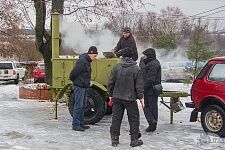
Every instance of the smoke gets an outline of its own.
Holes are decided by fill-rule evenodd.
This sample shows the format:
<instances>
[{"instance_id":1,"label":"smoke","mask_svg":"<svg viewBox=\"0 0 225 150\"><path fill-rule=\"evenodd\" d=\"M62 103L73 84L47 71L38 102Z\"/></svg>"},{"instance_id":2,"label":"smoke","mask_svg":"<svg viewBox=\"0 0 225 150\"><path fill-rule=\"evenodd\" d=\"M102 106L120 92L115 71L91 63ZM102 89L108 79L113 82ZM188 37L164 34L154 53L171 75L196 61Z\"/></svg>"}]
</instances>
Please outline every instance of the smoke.
<instances>
[{"instance_id":1,"label":"smoke","mask_svg":"<svg viewBox=\"0 0 225 150\"><path fill-rule=\"evenodd\" d=\"M96 46L98 50L99 56L100 57L104 56L103 55L103 52L108 52L112 50L116 45L119 39L119 37L114 35L111 31L106 29L101 31L98 31L94 33L88 33L86 32L84 27L81 25L77 23L68 22L64 20L62 21L60 25L60 32L62 36L63 46L65 48L72 49L78 54L84 53L87 52L90 46Z\"/></svg>"},{"instance_id":2,"label":"smoke","mask_svg":"<svg viewBox=\"0 0 225 150\"><path fill-rule=\"evenodd\" d=\"M169 53L165 54L165 51L167 50L161 49L157 51L159 51L158 56L159 54L159 60L161 60L163 62L167 62L182 61L186 61L188 60L187 53L184 48L178 47L177 49L173 50L172 49Z\"/></svg>"},{"instance_id":3,"label":"smoke","mask_svg":"<svg viewBox=\"0 0 225 150\"><path fill-rule=\"evenodd\" d=\"M188 59L187 54L185 48L179 47L177 49L169 51L170 52L166 52L169 50L163 49L158 49L154 48L155 50L157 59L163 64L163 63L170 62L183 61L187 61ZM138 49L139 61L142 56L143 56L142 52L146 49L148 48L152 48L152 45L150 44L146 45L142 44L136 44L138 45Z\"/></svg>"},{"instance_id":4,"label":"smoke","mask_svg":"<svg viewBox=\"0 0 225 150\"><path fill-rule=\"evenodd\" d=\"M63 46L64 48L73 49L77 54L81 54L87 52L89 47L92 46L96 46L100 55L97 57L103 57L103 52L107 52L112 51L112 50L116 45L119 40L120 37L115 35L111 31L106 29L92 33L90 33L86 32L84 27L78 23L70 22L63 20L64 21L60 23L60 32L62 36ZM166 49L155 49L157 58L161 63L175 61L184 61L188 60L187 57L186 53L184 49L180 47L175 50L171 50L169 53L165 54ZM143 55L142 52L146 49L152 47L151 44L149 44L137 43L139 60L137 61L138 63L140 59Z\"/></svg>"}]
</instances>

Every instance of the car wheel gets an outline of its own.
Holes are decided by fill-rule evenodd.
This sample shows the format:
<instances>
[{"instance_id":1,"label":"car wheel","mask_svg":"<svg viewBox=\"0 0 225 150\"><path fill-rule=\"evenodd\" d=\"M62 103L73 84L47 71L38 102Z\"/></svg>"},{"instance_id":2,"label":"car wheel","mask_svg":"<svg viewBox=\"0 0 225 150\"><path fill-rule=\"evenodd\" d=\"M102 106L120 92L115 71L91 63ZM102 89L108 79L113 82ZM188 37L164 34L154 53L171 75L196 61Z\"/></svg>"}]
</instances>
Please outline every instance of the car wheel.
<instances>
[{"instance_id":1,"label":"car wheel","mask_svg":"<svg viewBox=\"0 0 225 150\"><path fill-rule=\"evenodd\" d=\"M84 123L87 124L94 124L101 120L105 114L106 110L107 107L106 102L101 94L96 90L92 88L89 88L87 94L87 106L84 111ZM72 117L73 115L74 103L73 99L73 95L72 93L68 102L68 108L71 115Z\"/></svg>"},{"instance_id":2,"label":"car wheel","mask_svg":"<svg viewBox=\"0 0 225 150\"><path fill-rule=\"evenodd\" d=\"M209 105L202 111L201 116L201 123L203 128L205 132L209 132L214 133L220 136L221 137L225 137L225 112L220 106L216 105Z\"/></svg>"}]
</instances>

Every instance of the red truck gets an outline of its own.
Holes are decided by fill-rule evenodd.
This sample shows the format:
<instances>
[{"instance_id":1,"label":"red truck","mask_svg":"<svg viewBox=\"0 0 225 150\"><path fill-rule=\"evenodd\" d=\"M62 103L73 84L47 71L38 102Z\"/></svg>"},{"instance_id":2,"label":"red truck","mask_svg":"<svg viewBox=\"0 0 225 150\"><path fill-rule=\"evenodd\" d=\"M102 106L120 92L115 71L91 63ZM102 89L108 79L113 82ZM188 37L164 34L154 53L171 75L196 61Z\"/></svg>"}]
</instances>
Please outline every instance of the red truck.
<instances>
[{"instance_id":1,"label":"red truck","mask_svg":"<svg viewBox=\"0 0 225 150\"><path fill-rule=\"evenodd\" d=\"M218 57L216 58L210 59L198 75L194 82L193 83L191 90L191 98L192 102L190 102L186 103L186 107L193 108L194 108L192 112L190 117L190 121L193 122L197 121L197 118L200 111L201 113L201 124L205 132L209 132L214 133L220 136L221 137L225 137L225 57Z\"/></svg>"}]
</instances>

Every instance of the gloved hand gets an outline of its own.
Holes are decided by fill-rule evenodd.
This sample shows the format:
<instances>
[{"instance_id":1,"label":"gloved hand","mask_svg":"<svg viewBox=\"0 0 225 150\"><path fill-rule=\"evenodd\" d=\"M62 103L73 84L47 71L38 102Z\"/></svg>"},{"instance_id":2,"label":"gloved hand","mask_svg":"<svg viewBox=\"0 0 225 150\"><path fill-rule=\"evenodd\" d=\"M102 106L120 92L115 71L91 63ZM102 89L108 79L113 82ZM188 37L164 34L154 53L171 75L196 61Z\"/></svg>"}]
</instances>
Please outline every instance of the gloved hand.
<instances>
[{"instance_id":1,"label":"gloved hand","mask_svg":"<svg viewBox=\"0 0 225 150\"><path fill-rule=\"evenodd\" d=\"M123 56L122 55L122 50L124 49L121 49L116 52L115 53L117 57Z\"/></svg>"},{"instance_id":2,"label":"gloved hand","mask_svg":"<svg viewBox=\"0 0 225 150\"><path fill-rule=\"evenodd\" d=\"M112 97L109 97L109 99L108 106L112 107L113 104Z\"/></svg>"}]
</instances>

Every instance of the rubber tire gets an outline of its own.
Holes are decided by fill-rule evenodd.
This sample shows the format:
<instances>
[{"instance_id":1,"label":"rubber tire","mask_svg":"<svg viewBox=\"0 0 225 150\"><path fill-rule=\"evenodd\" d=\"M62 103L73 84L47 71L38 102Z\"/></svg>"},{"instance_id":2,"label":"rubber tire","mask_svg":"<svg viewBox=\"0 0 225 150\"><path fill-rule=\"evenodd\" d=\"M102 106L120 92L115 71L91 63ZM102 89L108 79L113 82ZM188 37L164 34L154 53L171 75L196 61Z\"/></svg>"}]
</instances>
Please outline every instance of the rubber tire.
<instances>
[{"instance_id":1,"label":"rubber tire","mask_svg":"<svg viewBox=\"0 0 225 150\"><path fill-rule=\"evenodd\" d=\"M96 104L97 102L97 108L98 106L97 112L96 110L94 116L90 116L85 113L84 119L84 123L87 124L94 124L98 122L104 117L106 110L107 107L106 102L103 97L98 91L93 88L89 88L87 92L87 95L88 101L90 97ZM69 113L70 113L72 117L73 115L74 104L73 99L73 94L71 94L70 98L69 96L68 105Z\"/></svg>"},{"instance_id":2,"label":"rubber tire","mask_svg":"<svg viewBox=\"0 0 225 150\"><path fill-rule=\"evenodd\" d=\"M225 137L225 112L220 106L216 105L210 105L206 106L205 110L204 108L201 114L201 124L205 132L209 132L214 133L220 136L221 137ZM215 132L212 131L208 128L207 127L205 121L205 116L207 112L212 111L210 110L214 110L218 112L222 117L223 125L221 129L219 131Z\"/></svg>"},{"instance_id":3,"label":"rubber tire","mask_svg":"<svg viewBox=\"0 0 225 150\"><path fill-rule=\"evenodd\" d=\"M19 75L17 75L17 79L14 80L14 83L17 84L19 83Z\"/></svg>"}]
</instances>

